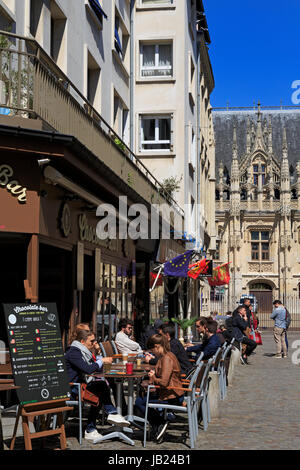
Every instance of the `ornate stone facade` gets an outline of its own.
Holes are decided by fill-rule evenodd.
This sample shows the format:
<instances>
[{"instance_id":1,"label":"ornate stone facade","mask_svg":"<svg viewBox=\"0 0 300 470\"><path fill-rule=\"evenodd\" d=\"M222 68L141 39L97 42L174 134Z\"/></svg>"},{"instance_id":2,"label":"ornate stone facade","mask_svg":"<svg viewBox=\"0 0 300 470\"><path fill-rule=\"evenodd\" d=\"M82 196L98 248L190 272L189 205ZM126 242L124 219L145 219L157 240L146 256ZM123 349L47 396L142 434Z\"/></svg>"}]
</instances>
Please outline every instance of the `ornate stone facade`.
<instances>
[{"instance_id":1,"label":"ornate stone facade","mask_svg":"<svg viewBox=\"0 0 300 470\"><path fill-rule=\"evenodd\" d=\"M262 112L259 104L257 113L250 113L247 117L243 115L243 124L232 112L233 130L231 126L231 168L229 168L229 155L223 157L220 148L224 148L224 143L220 143L221 132L218 133L218 119L214 121L216 131L216 157L217 171L216 194L216 225L217 241L216 262L231 262L231 281L228 294L232 299L260 288L271 291L272 295L269 300L275 297L283 298L290 294L299 295L300 273L300 162L290 162L288 156L292 142L288 141L285 127L280 128L281 154L276 156L273 146L274 134L278 142L278 127L273 127L271 117ZM244 152L239 154L238 135L241 142L241 131L244 139ZM229 120L229 112L223 118ZM229 129L228 125L223 128Z\"/></svg>"}]
</instances>

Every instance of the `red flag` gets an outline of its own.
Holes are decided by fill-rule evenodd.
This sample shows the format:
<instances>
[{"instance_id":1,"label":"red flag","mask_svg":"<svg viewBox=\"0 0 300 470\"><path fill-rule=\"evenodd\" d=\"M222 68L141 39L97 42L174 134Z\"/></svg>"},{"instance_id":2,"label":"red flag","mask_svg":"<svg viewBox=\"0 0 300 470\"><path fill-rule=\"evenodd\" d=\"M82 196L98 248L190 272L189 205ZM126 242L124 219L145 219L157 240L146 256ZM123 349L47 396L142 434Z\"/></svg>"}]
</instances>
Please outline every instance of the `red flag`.
<instances>
[{"instance_id":1,"label":"red flag","mask_svg":"<svg viewBox=\"0 0 300 470\"><path fill-rule=\"evenodd\" d=\"M213 274L211 278L207 278L208 282L211 287L216 286L223 286L221 285L229 284L230 280L229 265L231 263L227 263L213 269Z\"/></svg>"},{"instance_id":2,"label":"red flag","mask_svg":"<svg viewBox=\"0 0 300 470\"><path fill-rule=\"evenodd\" d=\"M159 274L157 274L150 272L150 287L152 287L153 286L156 279L158 275ZM158 286L162 286L163 284L162 276L160 274L159 276L156 284L156 288Z\"/></svg>"},{"instance_id":3,"label":"red flag","mask_svg":"<svg viewBox=\"0 0 300 470\"><path fill-rule=\"evenodd\" d=\"M189 266L188 276L194 279L197 279L200 275L204 276L209 274L209 269L211 265L211 260L208 260L205 258Z\"/></svg>"}]
</instances>

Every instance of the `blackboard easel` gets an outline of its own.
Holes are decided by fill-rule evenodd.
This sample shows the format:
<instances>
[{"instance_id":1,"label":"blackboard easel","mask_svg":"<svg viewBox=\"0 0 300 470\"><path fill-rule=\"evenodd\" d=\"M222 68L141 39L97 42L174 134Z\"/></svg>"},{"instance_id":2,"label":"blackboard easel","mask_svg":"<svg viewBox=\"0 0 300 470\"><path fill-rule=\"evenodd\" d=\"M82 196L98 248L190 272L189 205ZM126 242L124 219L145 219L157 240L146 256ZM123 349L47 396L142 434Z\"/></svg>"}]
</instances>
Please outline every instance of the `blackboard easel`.
<instances>
[{"instance_id":1,"label":"blackboard easel","mask_svg":"<svg viewBox=\"0 0 300 470\"><path fill-rule=\"evenodd\" d=\"M60 435L60 444L61 450L65 450L67 446L64 423L63 420L63 412L72 410L73 408L66 405L65 400L55 400L48 402L43 402L31 404L20 405L18 411L14 428L13 435L10 447L10 451L14 449L18 425L20 417L22 418L22 424L25 447L26 450L32 450L32 439L41 438L56 435ZM52 414L56 414L58 427L55 429L47 429L39 432L31 433L29 427L29 420L37 416L47 416Z\"/></svg>"}]
</instances>

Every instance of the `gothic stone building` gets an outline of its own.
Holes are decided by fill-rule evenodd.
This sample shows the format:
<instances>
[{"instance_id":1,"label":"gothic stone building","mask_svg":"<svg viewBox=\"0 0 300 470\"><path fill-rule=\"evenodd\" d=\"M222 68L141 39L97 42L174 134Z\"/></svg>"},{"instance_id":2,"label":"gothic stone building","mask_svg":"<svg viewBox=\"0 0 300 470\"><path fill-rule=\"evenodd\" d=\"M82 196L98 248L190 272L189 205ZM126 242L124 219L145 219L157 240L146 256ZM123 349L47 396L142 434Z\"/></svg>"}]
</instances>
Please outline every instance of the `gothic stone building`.
<instances>
[{"instance_id":1,"label":"gothic stone building","mask_svg":"<svg viewBox=\"0 0 300 470\"><path fill-rule=\"evenodd\" d=\"M229 300L228 309L233 308L241 294L252 293L258 298L258 311L268 313L272 310L272 299L280 298L287 302L293 298L294 304L292 310L299 312L300 268L300 109L292 110L262 110L259 104L257 109L244 111L214 111L214 120L216 147L216 219L217 249L215 255L216 263L230 262L231 281L225 296Z\"/></svg>"}]
</instances>

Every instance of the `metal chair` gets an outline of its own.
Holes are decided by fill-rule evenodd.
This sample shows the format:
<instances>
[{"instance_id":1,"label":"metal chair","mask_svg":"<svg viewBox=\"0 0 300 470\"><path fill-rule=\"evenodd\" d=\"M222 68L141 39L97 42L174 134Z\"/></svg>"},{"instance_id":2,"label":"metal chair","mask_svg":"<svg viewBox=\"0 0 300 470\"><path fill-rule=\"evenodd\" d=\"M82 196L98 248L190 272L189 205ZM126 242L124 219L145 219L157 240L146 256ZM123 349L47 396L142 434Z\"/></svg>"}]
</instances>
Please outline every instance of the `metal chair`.
<instances>
[{"instance_id":1,"label":"metal chair","mask_svg":"<svg viewBox=\"0 0 300 470\"><path fill-rule=\"evenodd\" d=\"M224 400L226 396L227 391L226 376L226 366L225 361L229 354L233 346L233 342L236 340L233 337L231 341L228 345L228 342L227 345L223 352L220 362L219 362L217 371L219 375L219 379L220 399Z\"/></svg>"},{"instance_id":2,"label":"metal chair","mask_svg":"<svg viewBox=\"0 0 300 470\"><path fill-rule=\"evenodd\" d=\"M197 384L196 393L195 397L197 401L196 405L197 427L198 427L199 418L200 410L201 410L203 425L203 430L207 432L208 424L210 421L210 406L208 393L209 389L209 384L210 380L209 373L211 369L213 361L213 358L210 358L204 366L206 366L201 370L199 375L197 379Z\"/></svg>"},{"instance_id":3,"label":"metal chair","mask_svg":"<svg viewBox=\"0 0 300 470\"><path fill-rule=\"evenodd\" d=\"M196 392L197 378L199 374L201 369L206 366L201 362L196 368L190 380L188 388L176 388L176 390L182 390L185 392L184 399L186 406L175 405L158 403L149 403L150 394L150 390L154 388L160 388L153 385L148 385L145 416L144 431L144 437L143 446L146 447L147 431L148 416L148 412L149 408L151 409L170 410L175 412L177 411L186 413L188 417L189 434L190 442L190 446L193 450L195 448L196 440L198 433L198 427L196 423L197 419L196 410ZM167 389L172 390L169 386Z\"/></svg>"},{"instance_id":4,"label":"metal chair","mask_svg":"<svg viewBox=\"0 0 300 470\"><path fill-rule=\"evenodd\" d=\"M79 414L78 412L79 424L79 443L81 446L82 442L82 422L83 410L84 402L82 401L81 394L81 384L79 383L70 383L71 388L73 386L77 387L77 392L78 396L77 400L73 399L66 401L66 405L71 406L78 406ZM52 425L53 429L57 428L56 427L57 415L54 415Z\"/></svg>"}]
</instances>

